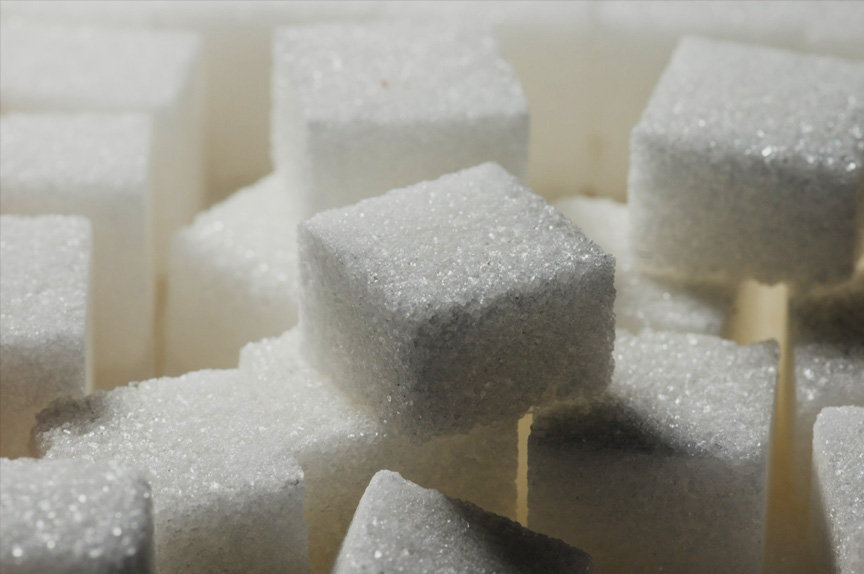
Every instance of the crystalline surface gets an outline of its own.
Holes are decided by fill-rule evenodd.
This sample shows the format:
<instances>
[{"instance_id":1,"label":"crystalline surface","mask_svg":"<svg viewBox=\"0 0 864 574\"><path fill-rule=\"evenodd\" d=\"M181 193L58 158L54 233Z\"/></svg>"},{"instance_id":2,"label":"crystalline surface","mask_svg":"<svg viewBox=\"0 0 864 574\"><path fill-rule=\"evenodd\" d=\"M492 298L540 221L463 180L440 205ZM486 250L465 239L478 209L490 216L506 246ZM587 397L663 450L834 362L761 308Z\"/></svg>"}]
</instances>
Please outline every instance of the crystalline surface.
<instances>
[{"instance_id":1,"label":"crystalline surface","mask_svg":"<svg viewBox=\"0 0 864 574\"><path fill-rule=\"evenodd\" d=\"M862 492L864 475L864 408L848 406L837 408L826 408L818 416L813 432L814 501L816 506L813 516L815 534L823 552L819 566L826 572L840 574L854 574L864 571L864 498Z\"/></svg>"},{"instance_id":2,"label":"crystalline surface","mask_svg":"<svg viewBox=\"0 0 864 574\"><path fill-rule=\"evenodd\" d=\"M645 331L635 337L619 331L615 349L616 371L612 384L602 398L549 409L536 414L529 444L529 527L588 550L602 569L630 572L681 571L760 572L766 497L766 482L778 352L774 342L741 347L713 336Z\"/></svg>"},{"instance_id":3,"label":"crystalline surface","mask_svg":"<svg viewBox=\"0 0 864 574\"><path fill-rule=\"evenodd\" d=\"M689 38L681 41L632 135L629 187L632 223L631 241L641 267L669 275L730 279L753 278L766 283L785 281L800 285L839 282L849 278L854 267L862 206L861 188L864 177L864 63L792 53L774 49Z\"/></svg>"},{"instance_id":4,"label":"crystalline surface","mask_svg":"<svg viewBox=\"0 0 864 574\"><path fill-rule=\"evenodd\" d=\"M533 405L555 396L602 390L608 383L612 367L614 260L583 236L576 227L496 164L486 164L363 201L351 207L321 213L301 224L298 237L301 262L301 324L312 362L357 400L370 406L377 417L421 440L520 415Z\"/></svg>"},{"instance_id":5,"label":"crystalline surface","mask_svg":"<svg viewBox=\"0 0 864 574\"><path fill-rule=\"evenodd\" d=\"M532 532L507 519L490 513L472 504L451 499L434 490L428 490L404 479L396 472L382 471L375 475L360 502L334 568L334 574L377 572L384 574L403 572L422 574L437 572L540 573L593 573L593 565L588 555L559 541Z\"/></svg>"},{"instance_id":6,"label":"crystalline surface","mask_svg":"<svg viewBox=\"0 0 864 574\"><path fill-rule=\"evenodd\" d=\"M0 568L7 573L36 572L44 574L148 574L155 572L153 556L153 525L150 488L141 473L113 462L96 464L67 460L54 461L23 459L12 461L1 459L0 466L3 480L0 486Z\"/></svg>"},{"instance_id":7,"label":"crystalline surface","mask_svg":"<svg viewBox=\"0 0 864 574\"><path fill-rule=\"evenodd\" d=\"M56 398L78 396L87 390L89 374L88 356L90 343L88 326L91 249L91 228L87 221L79 217L46 216L35 218L2 215L0 219L0 432L0 453L4 457L25 456L31 430L35 423L35 414Z\"/></svg>"}]
</instances>

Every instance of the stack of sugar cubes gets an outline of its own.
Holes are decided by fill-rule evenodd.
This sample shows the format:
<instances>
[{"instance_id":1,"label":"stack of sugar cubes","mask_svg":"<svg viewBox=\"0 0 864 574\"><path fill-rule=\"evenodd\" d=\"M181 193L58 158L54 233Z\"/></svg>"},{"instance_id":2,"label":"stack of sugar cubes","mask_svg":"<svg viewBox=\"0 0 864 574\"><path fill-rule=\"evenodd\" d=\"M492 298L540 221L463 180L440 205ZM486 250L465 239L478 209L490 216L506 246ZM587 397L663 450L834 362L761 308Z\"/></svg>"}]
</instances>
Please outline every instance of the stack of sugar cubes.
<instances>
[{"instance_id":1,"label":"stack of sugar cubes","mask_svg":"<svg viewBox=\"0 0 864 574\"><path fill-rule=\"evenodd\" d=\"M860 572L863 553L860 406L864 406L864 268L854 269L864 236L864 65L856 61L683 36L686 32L862 58L860 35L846 31L862 12L853 5L804 3L781 12L772 3L710 3L674 10L660 2L463 3L77 2L3 2L0 192L2 219L2 457L37 456L37 461L2 461L2 571L229 572L501 571L506 572ZM742 304L743 281L788 285L788 323L775 330L776 342L728 341L737 322L761 311ZM377 22L275 26L331 19ZM234 195L203 212L206 203L240 187ZM587 191L628 201L564 194ZM556 200L552 208L521 182Z\"/></svg>"}]
</instances>

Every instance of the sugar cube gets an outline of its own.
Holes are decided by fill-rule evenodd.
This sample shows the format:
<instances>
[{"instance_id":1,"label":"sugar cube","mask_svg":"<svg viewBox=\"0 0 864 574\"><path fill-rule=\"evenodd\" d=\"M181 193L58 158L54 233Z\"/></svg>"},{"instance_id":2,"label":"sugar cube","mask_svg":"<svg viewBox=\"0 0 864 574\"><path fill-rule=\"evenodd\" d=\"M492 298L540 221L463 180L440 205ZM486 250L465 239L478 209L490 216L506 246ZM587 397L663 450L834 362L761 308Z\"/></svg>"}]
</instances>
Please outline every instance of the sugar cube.
<instances>
[{"instance_id":1,"label":"sugar cube","mask_svg":"<svg viewBox=\"0 0 864 574\"><path fill-rule=\"evenodd\" d=\"M708 335L644 331L636 336L618 331L615 350L616 369L613 381L604 396L536 413L529 442L529 527L587 550L604 571L641 572L761 572L766 505L766 489L778 348L773 341L741 347L732 342Z\"/></svg>"},{"instance_id":2,"label":"sugar cube","mask_svg":"<svg viewBox=\"0 0 864 574\"><path fill-rule=\"evenodd\" d=\"M93 2L89 0L65 0L61 3L51 0L4 1L0 7L0 15L61 23L192 31L202 37L202 58L207 63L203 70L205 87L207 139L207 188L212 202L224 199L229 193L253 183L270 171L269 144L270 118L271 34L275 26L322 20L353 20L367 18L375 11L376 2L354 0L292 1L199 0L192 2L177 2L170 0Z\"/></svg>"},{"instance_id":3,"label":"sugar cube","mask_svg":"<svg viewBox=\"0 0 864 574\"><path fill-rule=\"evenodd\" d=\"M152 486L155 524L156 560L159 573L185 573L308 571L307 530L302 514L304 495L303 472L291 456L288 448L272 442L272 429L262 428L259 417L243 416L244 408L260 405L258 391L236 370L194 372L175 379L156 379L92 395L81 400L57 403L41 413L33 438L40 453L50 459L71 458L92 462L119 461L142 470Z\"/></svg>"},{"instance_id":4,"label":"sugar cube","mask_svg":"<svg viewBox=\"0 0 864 574\"><path fill-rule=\"evenodd\" d=\"M299 530L302 498L293 459L302 467L311 564L316 573L329 568L365 486L376 471L390 466L448 492L511 515L515 504L516 428L499 425L476 429L467 436L447 437L416 447L383 427L337 391L326 379L307 366L301 354L296 330L246 347L241 354L240 371L203 371L178 378L150 381L56 409L44 415L36 434L38 447L49 456L94 459L120 457L148 471L154 488L159 565L161 571L272 571L287 564L302 565L300 547L306 552L306 526ZM244 541L239 550L224 545L233 538ZM270 526L272 530L248 529L248 522ZM193 526L207 524L208 531L196 535Z\"/></svg>"},{"instance_id":5,"label":"sugar cube","mask_svg":"<svg viewBox=\"0 0 864 574\"><path fill-rule=\"evenodd\" d=\"M71 115L11 114L0 119L0 142L4 156L0 165L0 212L31 215L51 213L78 215L89 218L93 226L94 352L96 385L104 389L153 375L155 287L151 259L153 233L149 217L152 183L151 161L152 139L149 119L143 115Z\"/></svg>"},{"instance_id":6,"label":"sugar cube","mask_svg":"<svg viewBox=\"0 0 864 574\"><path fill-rule=\"evenodd\" d=\"M113 462L96 464L67 460L0 459L0 472L3 478L0 488L0 569L7 574L37 572L43 574L155 574L153 555L153 524L150 487L140 472Z\"/></svg>"},{"instance_id":7,"label":"sugar cube","mask_svg":"<svg viewBox=\"0 0 864 574\"><path fill-rule=\"evenodd\" d=\"M436 435L465 432L477 425L518 417L532 406L554 398L602 390L611 379L613 342L614 260L582 235L575 226L498 165L489 163L369 199L347 208L323 212L300 224L298 235L301 283L300 321L311 362L357 401L369 405L382 422L421 441Z\"/></svg>"},{"instance_id":8,"label":"sugar cube","mask_svg":"<svg viewBox=\"0 0 864 574\"><path fill-rule=\"evenodd\" d=\"M668 275L704 277L724 281L751 278L766 283L785 281L801 286L839 282L851 277L861 233L858 223L864 209L861 192L864 175L864 63L688 37L679 44L632 136L629 183L633 244L640 267Z\"/></svg>"},{"instance_id":9,"label":"sugar cube","mask_svg":"<svg viewBox=\"0 0 864 574\"><path fill-rule=\"evenodd\" d=\"M333 570L334 574L377 572L384 574L403 572L478 572L517 573L530 572L559 573L593 573L593 564L590 556L557 540L530 531L507 519L488 512L475 505L450 498L435 490L428 490L403 478L398 473L382 470L375 475L361 499Z\"/></svg>"},{"instance_id":10,"label":"sugar cube","mask_svg":"<svg viewBox=\"0 0 864 574\"><path fill-rule=\"evenodd\" d=\"M3 69L3 80L0 84L0 103L4 112L93 112L102 113L133 112L150 114L153 120L152 174L153 184L152 212L156 231L154 261L158 271L164 267L170 233L190 221L203 204L202 167L201 151L203 131L200 40L192 34L109 29L28 22L11 18L0 23L0 65Z\"/></svg>"},{"instance_id":11,"label":"sugar cube","mask_svg":"<svg viewBox=\"0 0 864 574\"><path fill-rule=\"evenodd\" d=\"M826 408L818 416L813 433L813 498L816 511L813 516L813 530L815 546L818 553L820 571L829 574L857 574L864 571L864 500L862 496L864 481L864 408L849 406L836 408Z\"/></svg>"},{"instance_id":12,"label":"sugar cube","mask_svg":"<svg viewBox=\"0 0 864 574\"><path fill-rule=\"evenodd\" d=\"M204 368L229 368L236 365L240 350L246 343L279 335L297 322L297 267L296 226L300 218L292 195L280 174L274 173L197 216L193 224L179 231L171 242L167 282L165 324L165 370L172 375Z\"/></svg>"},{"instance_id":13,"label":"sugar cube","mask_svg":"<svg viewBox=\"0 0 864 574\"><path fill-rule=\"evenodd\" d=\"M35 218L0 216L0 457L13 458L25 455L36 414L56 398L81 395L91 387L89 358L90 350L89 316L91 307L90 296L91 227L86 220L76 217L47 216Z\"/></svg>"},{"instance_id":14,"label":"sugar cube","mask_svg":"<svg viewBox=\"0 0 864 574\"><path fill-rule=\"evenodd\" d=\"M609 199L574 196L556 201L554 205L581 229L584 234L616 259L615 285L616 289L615 310L616 327L636 333L645 328L668 331L693 332L722 336L734 295L733 290L721 286L705 285L684 285L644 274L635 269L629 242L629 211L627 206Z\"/></svg>"},{"instance_id":15,"label":"sugar cube","mask_svg":"<svg viewBox=\"0 0 864 574\"><path fill-rule=\"evenodd\" d=\"M298 189L307 214L340 206L487 161L496 161L516 175L521 177L527 158L529 121L527 105L515 73L499 56L489 28L455 23L417 23L401 22L360 25L320 25L278 29L274 38L273 117L273 162L277 169L284 169Z\"/></svg>"}]
</instances>

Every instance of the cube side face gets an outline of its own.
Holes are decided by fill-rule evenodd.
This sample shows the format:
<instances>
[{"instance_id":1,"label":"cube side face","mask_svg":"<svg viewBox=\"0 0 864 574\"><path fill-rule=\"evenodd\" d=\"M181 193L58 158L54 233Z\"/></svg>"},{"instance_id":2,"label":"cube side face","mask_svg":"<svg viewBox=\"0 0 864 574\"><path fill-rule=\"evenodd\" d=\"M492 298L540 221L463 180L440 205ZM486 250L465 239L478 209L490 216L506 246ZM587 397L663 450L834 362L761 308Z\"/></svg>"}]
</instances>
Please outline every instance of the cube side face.
<instances>
[{"instance_id":1,"label":"cube side face","mask_svg":"<svg viewBox=\"0 0 864 574\"><path fill-rule=\"evenodd\" d=\"M516 177L523 177L527 161L529 120L527 112L518 115L451 118L437 122L407 121L403 123L341 122L308 122L305 126L307 137L308 194L306 202L311 213L351 204L360 200L487 162L495 161Z\"/></svg>"},{"instance_id":2,"label":"cube side face","mask_svg":"<svg viewBox=\"0 0 864 574\"><path fill-rule=\"evenodd\" d=\"M836 170L816 169L809 173L785 166L782 160L773 165L758 157L740 155L734 150L723 150L700 138L675 142L665 136L637 126L631 139L631 167L629 181L632 226L631 243L639 267L645 270L683 278L694 277L727 282L751 277L766 283L789 281L802 285L839 282L849 278L854 268L860 233L858 228L864 185L864 170L856 169L853 177L838 176Z\"/></svg>"}]
</instances>

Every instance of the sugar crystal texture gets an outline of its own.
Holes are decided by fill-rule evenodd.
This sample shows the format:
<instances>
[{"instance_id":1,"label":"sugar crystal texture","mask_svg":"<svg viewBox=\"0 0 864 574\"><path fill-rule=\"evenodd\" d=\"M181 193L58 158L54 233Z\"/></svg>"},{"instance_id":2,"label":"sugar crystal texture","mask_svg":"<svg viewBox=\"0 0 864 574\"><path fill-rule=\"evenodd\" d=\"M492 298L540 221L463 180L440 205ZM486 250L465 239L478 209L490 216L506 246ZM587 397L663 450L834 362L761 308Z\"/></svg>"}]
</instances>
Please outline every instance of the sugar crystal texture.
<instances>
[{"instance_id":1,"label":"sugar crystal texture","mask_svg":"<svg viewBox=\"0 0 864 574\"><path fill-rule=\"evenodd\" d=\"M0 86L0 104L4 112L84 112L105 113L130 112L151 114L153 122L153 184L152 215L156 232L154 258L158 271L163 269L170 233L191 220L203 204L201 149L203 133L200 40L192 34L126 30L27 22L11 18L0 24L0 64L4 72Z\"/></svg>"},{"instance_id":2,"label":"sugar crystal texture","mask_svg":"<svg viewBox=\"0 0 864 574\"><path fill-rule=\"evenodd\" d=\"M97 115L11 114L0 118L0 146L4 155L0 167L0 212L30 215L58 213L89 217L93 230L93 299L95 375L97 387L108 388L153 375L155 287L151 259L153 230L150 217L152 181L152 136L150 119L140 114Z\"/></svg>"},{"instance_id":3,"label":"sugar crystal texture","mask_svg":"<svg viewBox=\"0 0 864 574\"><path fill-rule=\"evenodd\" d=\"M119 461L142 470L152 487L154 510L157 567L160 574L225 572L250 573L308 571L307 532L302 514L304 495L303 473L285 445L274 444L271 431L260 424L260 417L248 416L248 408L260 404L259 389L249 385L237 370L194 372L175 379L156 379L91 395L82 400L57 403L40 414L34 440L40 453L51 459L71 458L94 462Z\"/></svg>"},{"instance_id":4,"label":"sugar crystal texture","mask_svg":"<svg viewBox=\"0 0 864 574\"><path fill-rule=\"evenodd\" d=\"M312 363L356 400L369 406L381 421L421 441L432 436L466 431L477 425L518 417L533 405L559 397L602 390L611 379L613 335L614 261L560 214L497 165L489 163L363 201L351 207L321 213L300 224L301 326Z\"/></svg>"},{"instance_id":5,"label":"sugar crystal texture","mask_svg":"<svg viewBox=\"0 0 864 574\"><path fill-rule=\"evenodd\" d=\"M322 573L329 568L364 489L375 472L386 467L397 468L418 481L511 515L515 505L516 427L498 425L416 447L384 429L376 421L345 398L327 380L308 367L301 354L296 330L281 337L247 346L242 352L240 371L203 371L178 378L149 381L44 412L36 443L50 457L73 457L97 460L118 457L147 471L153 483L160 571L174 572L303 570L306 557L306 525L313 571ZM293 460L302 465L306 497L304 510L299 474Z\"/></svg>"},{"instance_id":6,"label":"sugar crystal texture","mask_svg":"<svg viewBox=\"0 0 864 574\"><path fill-rule=\"evenodd\" d=\"M171 0L93 2L89 0L67 0L63 2L32 0L21 2L3 0L0 11L4 17L20 16L30 20L49 21L67 24L95 24L100 26L146 28L160 30L193 31L202 38L202 57L207 63L203 71L206 103L208 192L212 201L224 199L229 193L253 183L270 171L269 144L270 117L271 35L275 26L322 20L354 20L369 17L377 3L366 1L290 1L200 0L193 2L178 2Z\"/></svg>"},{"instance_id":7,"label":"sugar crystal texture","mask_svg":"<svg viewBox=\"0 0 864 574\"><path fill-rule=\"evenodd\" d=\"M864 63L688 37L679 44L632 136L629 187L632 222L632 243L640 267L658 273L726 280L750 278L767 283L786 281L799 286L840 282L852 276L864 213Z\"/></svg>"},{"instance_id":8,"label":"sugar crystal texture","mask_svg":"<svg viewBox=\"0 0 864 574\"><path fill-rule=\"evenodd\" d=\"M593 573L593 563L588 555L557 540L530 531L514 522L486 511L476 505L449 498L436 490L428 490L403 478L398 473L383 470L374 476L360 502L334 568L333 574L346 574L372 572L383 574L406 572L425 574L444 572L475 572L509 574L522 574Z\"/></svg>"},{"instance_id":9,"label":"sugar crystal texture","mask_svg":"<svg viewBox=\"0 0 864 574\"><path fill-rule=\"evenodd\" d=\"M300 219L294 200L282 177L274 173L197 216L193 224L179 231L173 238L169 255L165 321L165 367L168 374L179 374L202 368L228 368L236 365L240 350L244 344L280 334L297 322L297 265L296 226Z\"/></svg>"},{"instance_id":10,"label":"sugar crystal texture","mask_svg":"<svg viewBox=\"0 0 864 574\"><path fill-rule=\"evenodd\" d=\"M723 332L727 317L730 312L734 293L731 289L705 285L683 285L667 280L652 277L635 270L629 242L630 223L628 206L609 199L574 196L557 201L553 204L580 228L584 234L616 259L615 285L616 289L615 310L616 327L634 332L647 328L658 330L702 333L720 336Z\"/></svg>"},{"instance_id":11,"label":"sugar crystal texture","mask_svg":"<svg viewBox=\"0 0 864 574\"><path fill-rule=\"evenodd\" d=\"M615 351L616 369L613 382L602 397L537 412L529 441L529 527L589 551L604 572L761 572L770 436L778 355L777 344L768 342L741 347L732 342L708 335L644 331L636 336L619 331Z\"/></svg>"},{"instance_id":12,"label":"sugar crystal texture","mask_svg":"<svg viewBox=\"0 0 864 574\"><path fill-rule=\"evenodd\" d=\"M95 464L70 460L1 459L0 466L3 480L0 484L0 569L7 574L155 574L155 562L153 558L153 519L150 487L142 474L138 471L113 462Z\"/></svg>"},{"instance_id":13,"label":"sugar crystal texture","mask_svg":"<svg viewBox=\"0 0 864 574\"><path fill-rule=\"evenodd\" d=\"M443 23L414 23L403 22L360 25L322 25L278 29L274 39L273 118L273 159L276 169L284 169L298 187L307 214L346 204L488 161L496 161L516 175L521 177L527 158L529 120L527 104L514 71L499 55L488 27Z\"/></svg>"},{"instance_id":14,"label":"sugar crystal texture","mask_svg":"<svg viewBox=\"0 0 864 574\"><path fill-rule=\"evenodd\" d=\"M848 406L824 409L818 416L813 433L813 465L814 469L813 496L815 511L812 518L814 541L819 554L821 571L830 574L858 574L864 571L864 447L864 408Z\"/></svg>"},{"instance_id":15,"label":"sugar crystal texture","mask_svg":"<svg viewBox=\"0 0 864 574\"><path fill-rule=\"evenodd\" d=\"M80 395L88 390L90 374L89 370L90 336L89 325L90 297L91 228L87 221L77 217L45 216L37 218L2 216L0 220L0 456L11 458L25 455L36 414L56 398Z\"/></svg>"}]
</instances>

